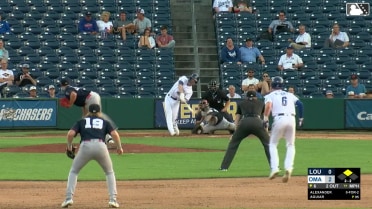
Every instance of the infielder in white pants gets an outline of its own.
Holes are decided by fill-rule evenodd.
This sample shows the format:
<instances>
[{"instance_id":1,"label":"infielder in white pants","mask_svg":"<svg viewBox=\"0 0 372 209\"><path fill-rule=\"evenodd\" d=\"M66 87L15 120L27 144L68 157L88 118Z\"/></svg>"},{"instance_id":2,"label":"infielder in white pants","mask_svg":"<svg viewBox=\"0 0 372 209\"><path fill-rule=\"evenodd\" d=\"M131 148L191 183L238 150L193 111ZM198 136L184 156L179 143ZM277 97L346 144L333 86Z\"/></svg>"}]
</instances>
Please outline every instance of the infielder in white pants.
<instances>
[{"instance_id":1,"label":"infielder in white pants","mask_svg":"<svg viewBox=\"0 0 372 209\"><path fill-rule=\"evenodd\" d=\"M185 76L181 76L175 84L174 84L165 97L164 102L164 109L167 126L169 132L171 136L179 135L179 131L177 123L178 113L179 113L180 103L187 103L190 99L193 93L192 85L193 86L197 84L199 77L197 73L193 73L189 78Z\"/></svg>"},{"instance_id":2,"label":"infielder in white pants","mask_svg":"<svg viewBox=\"0 0 372 209\"><path fill-rule=\"evenodd\" d=\"M272 125L269 147L270 153L270 160L271 172L269 176L270 180L275 178L280 172L279 165L279 158L278 151L277 147L280 139L284 137L286 141L286 155L284 163L285 173L282 179L284 183L288 181L291 175L293 169L295 154L295 144L296 122L295 116L296 112L295 106L299 107L299 126L302 126L303 118L303 104L294 94L281 90L284 82L282 78L277 76L272 79L272 87L273 91L269 94L265 96L264 127L268 129L268 118L271 112L274 121Z\"/></svg>"}]
</instances>

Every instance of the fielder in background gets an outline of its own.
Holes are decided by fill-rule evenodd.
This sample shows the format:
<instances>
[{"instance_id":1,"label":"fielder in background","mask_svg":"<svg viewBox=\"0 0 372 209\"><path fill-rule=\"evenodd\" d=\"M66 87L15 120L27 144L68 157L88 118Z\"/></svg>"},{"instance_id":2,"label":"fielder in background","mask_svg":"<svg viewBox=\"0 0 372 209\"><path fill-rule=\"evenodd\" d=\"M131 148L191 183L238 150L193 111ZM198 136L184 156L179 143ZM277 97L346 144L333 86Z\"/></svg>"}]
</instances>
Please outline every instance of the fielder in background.
<instances>
[{"instance_id":1,"label":"fielder in background","mask_svg":"<svg viewBox=\"0 0 372 209\"><path fill-rule=\"evenodd\" d=\"M232 132L235 131L235 124L226 120L222 114L214 108L210 108L207 100L202 100L199 105L199 107L200 119L199 119L195 122L195 126L192 132L192 133L199 134L203 133L204 134L212 134L217 130L227 130Z\"/></svg>"},{"instance_id":2,"label":"fielder in background","mask_svg":"<svg viewBox=\"0 0 372 209\"><path fill-rule=\"evenodd\" d=\"M270 163L269 140L270 138L267 131L263 126L263 122L261 118L260 118L264 110L264 102L257 99L256 92L254 91L248 91L246 97L248 98L238 104L235 121L236 130L232 136L224 157L224 158L219 169L226 172L232 162L241 142L244 138L252 134L258 137L263 145L268 162Z\"/></svg>"},{"instance_id":3,"label":"fielder in background","mask_svg":"<svg viewBox=\"0 0 372 209\"><path fill-rule=\"evenodd\" d=\"M89 111L88 109L91 104L97 104L101 107L102 107L101 103L101 99L99 94L93 91L85 90L81 88L75 87L69 85L69 80L65 78L64 78L60 80L60 82L61 88L63 92L64 98L61 98L60 101L61 106L66 107L64 108L69 108L74 105L81 107L82 107L82 112L84 118ZM114 128L115 129L117 129L117 125L113 122L111 118L102 112L101 113L102 117L110 122ZM106 135L106 142L111 142L112 139L110 135Z\"/></svg>"},{"instance_id":4,"label":"fielder in background","mask_svg":"<svg viewBox=\"0 0 372 209\"><path fill-rule=\"evenodd\" d=\"M72 151L72 144L74 136L79 132L81 137L79 151L74 159L69 173L66 192L66 199L61 205L62 208L66 208L73 204L73 197L77 182L77 178L80 171L89 161L94 160L98 163L105 172L109 195L109 202L108 204L110 208L118 208L117 195L116 180L111 159L104 139L106 134L111 134L117 147L117 152L120 156L123 152L120 137L118 133L110 122L102 118L100 105L96 104L89 105L89 112L86 117L76 122L72 128L69 131L67 135L67 151Z\"/></svg>"},{"instance_id":5,"label":"fielder in background","mask_svg":"<svg viewBox=\"0 0 372 209\"><path fill-rule=\"evenodd\" d=\"M282 90L284 81L282 77L277 76L273 78L271 85L273 90L270 94L265 96L264 126L267 129L269 122L268 120L270 112L274 120L272 126L269 146L271 159L270 162L271 168L271 172L269 176L270 180L274 179L279 173L279 157L277 148L280 138L285 138L286 142L286 155L284 163L285 173L282 180L285 184L291 176L293 169L295 154L295 145L296 123L296 117L295 119L296 111L295 106L298 106L299 121L299 125L301 128L303 121L303 103L293 94Z\"/></svg>"},{"instance_id":6,"label":"fielder in background","mask_svg":"<svg viewBox=\"0 0 372 209\"><path fill-rule=\"evenodd\" d=\"M230 107L230 100L226 93L220 89L218 88L217 81L213 80L212 79L209 83L208 87L208 91L203 94L205 95L202 95L202 100L207 100L209 104L210 107L215 109L221 113L223 114L224 118L226 118L229 122L233 122L233 118L232 117L227 111Z\"/></svg>"},{"instance_id":7,"label":"fielder in background","mask_svg":"<svg viewBox=\"0 0 372 209\"><path fill-rule=\"evenodd\" d=\"M186 104L190 99L193 93L192 87L197 84L199 78L198 74L194 73L189 77L181 76L175 84L174 84L165 97L164 102L164 109L167 126L169 132L171 136L179 135L179 131L177 123L177 119L179 111L180 106L180 102Z\"/></svg>"}]
</instances>

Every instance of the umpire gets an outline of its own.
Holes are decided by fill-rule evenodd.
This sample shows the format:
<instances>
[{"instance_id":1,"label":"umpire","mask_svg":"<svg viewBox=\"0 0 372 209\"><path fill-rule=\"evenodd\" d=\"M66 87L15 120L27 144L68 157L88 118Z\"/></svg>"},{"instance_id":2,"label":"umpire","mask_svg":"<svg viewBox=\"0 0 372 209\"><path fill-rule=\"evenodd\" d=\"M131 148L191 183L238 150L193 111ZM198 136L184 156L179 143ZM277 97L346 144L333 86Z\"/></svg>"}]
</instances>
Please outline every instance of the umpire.
<instances>
[{"instance_id":1,"label":"umpire","mask_svg":"<svg viewBox=\"0 0 372 209\"><path fill-rule=\"evenodd\" d=\"M223 160L221 164L220 170L227 171L233 159L242 140L246 137L252 134L258 137L263 145L268 162L270 163L269 140L270 138L265 128L264 128L262 119L260 117L264 110L264 102L256 98L256 92L252 91L247 91L247 99L239 103L237 109L235 122L236 130L232 136Z\"/></svg>"}]
</instances>

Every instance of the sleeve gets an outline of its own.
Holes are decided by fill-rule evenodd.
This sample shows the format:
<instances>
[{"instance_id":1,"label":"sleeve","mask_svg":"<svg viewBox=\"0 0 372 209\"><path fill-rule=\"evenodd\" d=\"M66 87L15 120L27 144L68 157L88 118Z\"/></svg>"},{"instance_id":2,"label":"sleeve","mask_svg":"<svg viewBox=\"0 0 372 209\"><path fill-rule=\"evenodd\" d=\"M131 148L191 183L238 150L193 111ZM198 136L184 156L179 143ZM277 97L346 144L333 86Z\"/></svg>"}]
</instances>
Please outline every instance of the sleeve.
<instances>
[{"instance_id":1,"label":"sleeve","mask_svg":"<svg viewBox=\"0 0 372 209\"><path fill-rule=\"evenodd\" d=\"M222 62L228 62L229 61L227 57L227 49L225 46L221 51L221 58Z\"/></svg>"},{"instance_id":2,"label":"sleeve","mask_svg":"<svg viewBox=\"0 0 372 209\"><path fill-rule=\"evenodd\" d=\"M6 32L11 32L9 23L6 21L5 22L5 27L4 25Z\"/></svg>"},{"instance_id":3,"label":"sleeve","mask_svg":"<svg viewBox=\"0 0 372 209\"><path fill-rule=\"evenodd\" d=\"M152 49L153 48L157 45L156 44L155 41L153 37L149 37L149 41Z\"/></svg>"},{"instance_id":4,"label":"sleeve","mask_svg":"<svg viewBox=\"0 0 372 209\"><path fill-rule=\"evenodd\" d=\"M84 32L84 26L83 28L84 24L84 21L82 20L80 20L78 27L78 32Z\"/></svg>"},{"instance_id":5,"label":"sleeve","mask_svg":"<svg viewBox=\"0 0 372 209\"><path fill-rule=\"evenodd\" d=\"M349 38L346 32L344 32L345 41L349 42Z\"/></svg>"},{"instance_id":6,"label":"sleeve","mask_svg":"<svg viewBox=\"0 0 372 209\"><path fill-rule=\"evenodd\" d=\"M96 22L97 21L93 21L93 31L98 32L99 30L98 31L98 26Z\"/></svg>"},{"instance_id":7,"label":"sleeve","mask_svg":"<svg viewBox=\"0 0 372 209\"><path fill-rule=\"evenodd\" d=\"M268 95L264 96L264 102L265 104L269 102L271 103L272 101L271 97L269 96L271 95Z\"/></svg>"},{"instance_id":8,"label":"sleeve","mask_svg":"<svg viewBox=\"0 0 372 209\"><path fill-rule=\"evenodd\" d=\"M242 113L241 108L239 103L237 106L237 109L236 114L237 114L241 115Z\"/></svg>"},{"instance_id":9,"label":"sleeve","mask_svg":"<svg viewBox=\"0 0 372 209\"><path fill-rule=\"evenodd\" d=\"M80 122L80 121L84 121L85 123L85 120L83 119L79 121L74 124L70 130L74 130L76 133L80 133L80 124L79 126Z\"/></svg>"},{"instance_id":10,"label":"sleeve","mask_svg":"<svg viewBox=\"0 0 372 209\"><path fill-rule=\"evenodd\" d=\"M228 96L221 90L219 90L219 93L222 100L226 102L230 100Z\"/></svg>"},{"instance_id":11,"label":"sleeve","mask_svg":"<svg viewBox=\"0 0 372 209\"><path fill-rule=\"evenodd\" d=\"M273 29L275 25L275 21L272 21L269 26L270 29Z\"/></svg>"},{"instance_id":12,"label":"sleeve","mask_svg":"<svg viewBox=\"0 0 372 209\"><path fill-rule=\"evenodd\" d=\"M8 50L5 50L4 48L3 53L3 58L8 59L9 58L9 54ZM12 70L12 72L13 72L13 71Z\"/></svg>"},{"instance_id":13,"label":"sleeve","mask_svg":"<svg viewBox=\"0 0 372 209\"><path fill-rule=\"evenodd\" d=\"M297 105L298 111L298 116L299 118L303 118L303 113L304 109L303 104L299 99L298 100L296 96L297 101L295 103L296 107Z\"/></svg>"},{"instance_id":14,"label":"sleeve","mask_svg":"<svg viewBox=\"0 0 372 209\"><path fill-rule=\"evenodd\" d=\"M110 134L111 132L111 131L115 130L110 122L106 120L104 120L107 125L106 126L106 134Z\"/></svg>"},{"instance_id":15,"label":"sleeve","mask_svg":"<svg viewBox=\"0 0 372 209\"><path fill-rule=\"evenodd\" d=\"M256 54L258 58L261 54L261 53L258 48L255 48Z\"/></svg>"},{"instance_id":16,"label":"sleeve","mask_svg":"<svg viewBox=\"0 0 372 209\"><path fill-rule=\"evenodd\" d=\"M297 57L298 63L303 63L303 61L301 57L297 55L298 59Z\"/></svg>"},{"instance_id":17,"label":"sleeve","mask_svg":"<svg viewBox=\"0 0 372 209\"><path fill-rule=\"evenodd\" d=\"M294 28L291 22L289 21L288 20L288 25L291 30L294 29Z\"/></svg>"},{"instance_id":18,"label":"sleeve","mask_svg":"<svg viewBox=\"0 0 372 209\"><path fill-rule=\"evenodd\" d=\"M283 65L283 54L280 58L278 65Z\"/></svg>"}]
</instances>

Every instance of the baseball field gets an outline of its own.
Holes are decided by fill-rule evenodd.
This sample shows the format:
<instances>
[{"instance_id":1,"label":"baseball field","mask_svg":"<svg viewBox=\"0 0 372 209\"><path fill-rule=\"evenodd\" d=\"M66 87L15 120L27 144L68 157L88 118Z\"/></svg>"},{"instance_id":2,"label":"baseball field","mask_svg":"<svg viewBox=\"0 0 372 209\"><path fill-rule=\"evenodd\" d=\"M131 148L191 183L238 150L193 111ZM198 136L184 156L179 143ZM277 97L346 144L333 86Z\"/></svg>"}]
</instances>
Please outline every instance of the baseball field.
<instances>
[{"instance_id":1,"label":"baseball field","mask_svg":"<svg viewBox=\"0 0 372 209\"><path fill-rule=\"evenodd\" d=\"M168 137L167 131L149 131L137 130L120 132L125 154L120 156L116 155L114 149L110 151L117 180L118 198L121 208L136 209L159 209L250 208L372 208L372 188L371 143L372 137L369 132L348 132L344 131L332 132L297 132L295 168L289 183L281 183L281 177L268 181L269 168L262 146L256 137L249 137L243 141L229 170L225 172L218 170L228 143L228 136L222 132L212 136L207 135L191 136L188 131L183 131L179 137ZM0 208L13 209L34 209L59 208L64 198L67 177L72 161L64 155L66 136L67 131L42 131L38 130L26 131L4 131L0 135L0 159L1 163L0 182ZM361 167L361 200L335 201L325 200L321 201L307 200L307 169L316 167ZM108 197L104 173L96 162L90 162L80 173L72 208L86 209L107 208ZM284 160L285 144L283 139L279 146L281 167ZM74 142L78 144L79 139L75 138Z\"/></svg>"}]
</instances>

